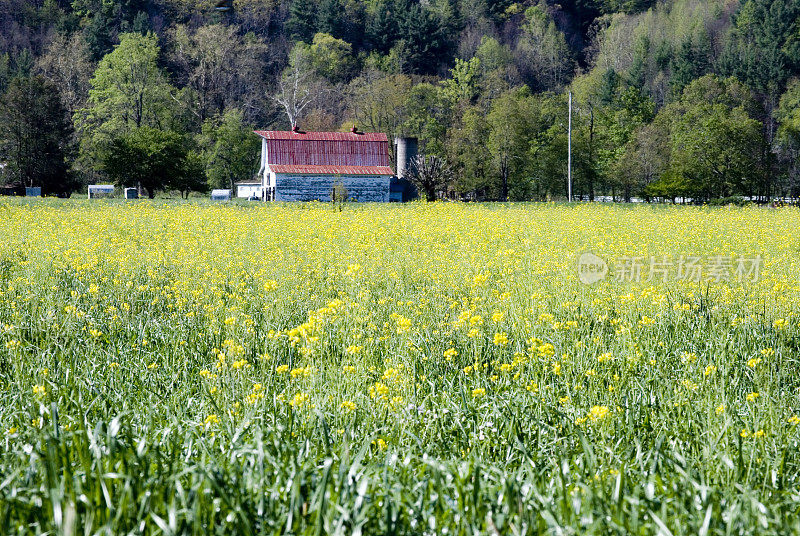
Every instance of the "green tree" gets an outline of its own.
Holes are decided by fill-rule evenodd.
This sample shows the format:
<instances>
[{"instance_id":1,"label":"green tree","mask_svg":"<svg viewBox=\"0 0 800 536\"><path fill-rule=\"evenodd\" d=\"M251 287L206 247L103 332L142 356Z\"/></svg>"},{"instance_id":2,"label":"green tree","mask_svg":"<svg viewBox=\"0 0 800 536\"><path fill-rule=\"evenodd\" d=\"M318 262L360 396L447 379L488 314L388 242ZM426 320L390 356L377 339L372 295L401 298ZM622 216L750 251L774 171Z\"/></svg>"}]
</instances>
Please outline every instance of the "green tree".
<instances>
[{"instance_id":1,"label":"green tree","mask_svg":"<svg viewBox=\"0 0 800 536\"><path fill-rule=\"evenodd\" d=\"M260 147L259 138L253 134L252 126L245 124L242 113L236 109L229 109L220 117L210 119L204 122L201 134L199 138L205 170L209 185L213 188L228 188L233 191L236 181L243 180L250 180L257 171L258 156Z\"/></svg>"},{"instance_id":2,"label":"green tree","mask_svg":"<svg viewBox=\"0 0 800 536\"><path fill-rule=\"evenodd\" d=\"M652 123L640 126L626 143L613 169L617 184L621 186L627 197L634 195L652 196L673 198L680 193L676 189L674 184L661 183L662 190L651 185L666 175L670 161L670 137L669 124L665 124L666 115L661 115L660 119Z\"/></svg>"},{"instance_id":3,"label":"green tree","mask_svg":"<svg viewBox=\"0 0 800 536\"><path fill-rule=\"evenodd\" d=\"M187 154L182 166L182 172L171 178L169 187L180 192L183 198L187 198L191 192L208 192L208 183L205 171L205 159L202 153L196 150L192 149Z\"/></svg>"},{"instance_id":4,"label":"green tree","mask_svg":"<svg viewBox=\"0 0 800 536\"><path fill-rule=\"evenodd\" d=\"M765 94L776 95L782 90L787 80L800 66L800 0L747 0L742 5L736 16L735 25L730 33L724 53L720 59L718 67L723 74L734 76L756 90Z\"/></svg>"},{"instance_id":5,"label":"green tree","mask_svg":"<svg viewBox=\"0 0 800 536\"><path fill-rule=\"evenodd\" d=\"M387 54L401 37L402 17L405 2L401 0L377 0L367 12L366 33L366 40L369 46L381 54Z\"/></svg>"},{"instance_id":6,"label":"green tree","mask_svg":"<svg viewBox=\"0 0 800 536\"><path fill-rule=\"evenodd\" d=\"M696 78L708 72L710 68L711 48L707 32L701 30L696 34L685 37L677 49L673 54L670 63L671 74L670 81L672 96L679 98L683 89Z\"/></svg>"},{"instance_id":7,"label":"green tree","mask_svg":"<svg viewBox=\"0 0 800 536\"><path fill-rule=\"evenodd\" d=\"M537 99L531 95L527 88L523 87L505 93L495 100L486 118L490 130L486 142L490 154L491 171L497 179L495 190L501 200L525 200L531 198L534 188L530 178L533 137L540 131L540 111Z\"/></svg>"},{"instance_id":8,"label":"green tree","mask_svg":"<svg viewBox=\"0 0 800 536\"><path fill-rule=\"evenodd\" d=\"M188 143L184 136L174 131L162 130L147 126L135 127L120 135L116 136L102 156L102 168L118 186L138 186L144 189L152 199L157 191L175 187L181 189L185 188L191 173L195 173L197 169L195 161L189 157Z\"/></svg>"},{"instance_id":9,"label":"green tree","mask_svg":"<svg viewBox=\"0 0 800 536\"><path fill-rule=\"evenodd\" d=\"M484 110L476 106L471 106L465 109L461 117L448 131L447 151L450 161L454 162L458 180L456 184L457 191L478 199L485 198L490 190L490 175L491 161L486 142L489 135L489 125L487 124Z\"/></svg>"},{"instance_id":10,"label":"green tree","mask_svg":"<svg viewBox=\"0 0 800 536\"><path fill-rule=\"evenodd\" d=\"M345 33L345 28L347 20L344 15L344 6L340 0L321 0L317 3L316 24L316 32L323 33L339 38L343 38Z\"/></svg>"},{"instance_id":11,"label":"green tree","mask_svg":"<svg viewBox=\"0 0 800 536\"><path fill-rule=\"evenodd\" d=\"M97 61L110 52L119 35L125 32L135 32L143 34L150 30L150 23L146 13L150 7L150 0L72 0L71 5L73 14L81 19L84 37L93 60Z\"/></svg>"},{"instance_id":12,"label":"green tree","mask_svg":"<svg viewBox=\"0 0 800 536\"><path fill-rule=\"evenodd\" d=\"M660 112L670 124L670 166L663 179L681 184L682 194L688 194L701 199L729 196L735 194L752 195L769 195L768 186L764 184L765 172L762 162L762 153L765 146L761 123L751 116L756 105L748 89L734 78L722 79L712 75L707 75L694 81L685 88L680 101L665 108Z\"/></svg>"},{"instance_id":13,"label":"green tree","mask_svg":"<svg viewBox=\"0 0 800 536\"><path fill-rule=\"evenodd\" d=\"M8 53L0 54L0 94L4 93L11 78L10 57Z\"/></svg>"},{"instance_id":14,"label":"green tree","mask_svg":"<svg viewBox=\"0 0 800 536\"><path fill-rule=\"evenodd\" d=\"M120 36L120 44L101 60L92 78L87 107L77 113L75 119L79 129L83 156L96 164L100 154L114 138L136 128L146 126L163 130L182 130L188 106L184 95L170 84L166 75L158 64L159 49L157 37L152 33L145 36L138 34L124 34Z\"/></svg>"},{"instance_id":15,"label":"green tree","mask_svg":"<svg viewBox=\"0 0 800 536\"><path fill-rule=\"evenodd\" d=\"M352 46L347 42L325 33L316 33L313 38L312 44L307 48L311 66L318 75L333 83L343 82L351 78L355 70L356 66L353 56Z\"/></svg>"},{"instance_id":16,"label":"green tree","mask_svg":"<svg viewBox=\"0 0 800 536\"><path fill-rule=\"evenodd\" d=\"M479 75L478 79L479 93L479 100L483 101L485 107L489 103L514 85L519 85L519 74L513 62L513 55L509 47L501 44L496 39L486 36L482 36L480 44L475 53L475 57L479 62Z\"/></svg>"},{"instance_id":17,"label":"green tree","mask_svg":"<svg viewBox=\"0 0 800 536\"><path fill-rule=\"evenodd\" d=\"M84 35L84 39L90 52L93 61L98 61L104 56L112 50L114 41L112 33L113 29L112 22L112 18L101 11L98 11L90 18L83 31Z\"/></svg>"},{"instance_id":18,"label":"green tree","mask_svg":"<svg viewBox=\"0 0 800 536\"><path fill-rule=\"evenodd\" d=\"M455 66L450 71L451 77L442 82L444 97L454 106L459 103L469 104L478 96L478 82L480 70L480 61L476 56L468 61L459 59L455 59Z\"/></svg>"},{"instance_id":19,"label":"green tree","mask_svg":"<svg viewBox=\"0 0 800 536\"><path fill-rule=\"evenodd\" d=\"M546 94L537 96L538 106L541 111L539 132L532 133L533 138L530 152L531 164L531 176L533 184L532 196L538 199L545 200L555 197L567 198L567 154L568 150L567 135L568 128L567 119L567 96L562 93L556 94ZM573 156L580 155L573 148Z\"/></svg>"},{"instance_id":20,"label":"green tree","mask_svg":"<svg viewBox=\"0 0 800 536\"><path fill-rule=\"evenodd\" d=\"M638 89L634 87L620 87L608 105L600 107L597 115L596 142L593 148L593 154L596 158L593 170L595 177L605 184L610 184L614 189L619 185L624 200L629 202L636 185L630 182L627 175L619 173L621 159L625 151L626 144L633 139L637 128L650 123L654 115L654 103ZM591 184L589 191L591 199L594 195L594 188Z\"/></svg>"},{"instance_id":21,"label":"green tree","mask_svg":"<svg viewBox=\"0 0 800 536\"><path fill-rule=\"evenodd\" d=\"M788 176L788 195L792 198L797 196L800 183L800 79L794 79L789 82L786 90L780 99L776 115L779 124L776 148L780 157L785 164Z\"/></svg>"},{"instance_id":22,"label":"green tree","mask_svg":"<svg viewBox=\"0 0 800 536\"><path fill-rule=\"evenodd\" d=\"M447 128L451 121L451 110L440 86L427 83L421 83L414 86L409 92L404 104L405 120L400 129L403 135L419 138L420 152L424 154L445 156L445 136Z\"/></svg>"},{"instance_id":23,"label":"green tree","mask_svg":"<svg viewBox=\"0 0 800 536\"><path fill-rule=\"evenodd\" d=\"M44 78L34 76L14 79L10 84L0 103L0 123L4 124L0 132L0 153L7 166L4 173L11 182L18 182L30 187L39 185L46 194L68 194L76 187L70 167L72 155L72 127L56 87Z\"/></svg>"},{"instance_id":24,"label":"green tree","mask_svg":"<svg viewBox=\"0 0 800 536\"><path fill-rule=\"evenodd\" d=\"M383 132L392 137L401 133L402 127L408 116L407 104L413 85L411 77L402 74L386 75L382 73L373 71L365 71L348 85L349 105L348 115L359 128L374 132ZM390 144L391 151L394 145Z\"/></svg>"}]
</instances>

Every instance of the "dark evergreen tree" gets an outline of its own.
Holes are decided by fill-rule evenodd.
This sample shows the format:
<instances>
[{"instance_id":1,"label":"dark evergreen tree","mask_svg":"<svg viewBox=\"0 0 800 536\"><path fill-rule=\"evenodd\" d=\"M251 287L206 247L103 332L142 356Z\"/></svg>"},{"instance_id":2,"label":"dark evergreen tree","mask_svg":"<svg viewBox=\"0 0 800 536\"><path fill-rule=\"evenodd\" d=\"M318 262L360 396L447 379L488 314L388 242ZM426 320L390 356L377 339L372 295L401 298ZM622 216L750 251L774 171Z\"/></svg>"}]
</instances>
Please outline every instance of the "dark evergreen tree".
<instances>
[{"instance_id":1,"label":"dark evergreen tree","mask_svg":"<svg viewBox=\"0 0 800 536\"><path fill-rule=\"evenodd\" d=\"M509 7L514 3L513 0L486 0L486 7L489 14L495 21L499 22L505 20L505 15Z\"/></svg>"},{"instance_id":2,"label":"dark evergreen tree","mask_svg":"<svg viewBox=\"0 0 800 536\"><path fill-rule=\"evenodd\" d=\"M800 0L748 0L742 7L736 17L735 26L731 32L727 46L718 64L718 69L722 74L735 76L758 92L776 97L783 89L790 78L797 75L800 64Z\"/></svg>"},{"instance_id":3,"label":"dark evergreen tree","mask_svg":"<svg viewBox=\"0 0 800 536\"><path fill-rule=\"evenodd\" d=\"M24 78L29 76L33 69L35 62L34 56L31 50L27 48L22 48L13 58L13 62L11 68L11 78Z\"/></svg>"},{"instance_id":4,"label":"dark evergreen tree","mask_svg":"<svg viewBox=\"0 0 800 536\"><path fill-rule=\"evenodd\" d=\"M135 16L133 20L130 25L131 32L142 34L140 35L145 35L149 32L153 30L148 15L143 11L139 11Z\"/></svg>"},{"instance_id":5,"label":"dark evergreen tree","mask_svg":"<svg viewBox=\"0 0 800 536\"><path fill-rule=\"evenodd\" d=\"M685 87L695 79L711 72L711 47L708 35L704 30L695 35L685 38L678 49L671 57L670 66L672 74L670 81L671 90L674 97L678 98Z\"/></svg>"},{"instance_id":6,"label":"dark evergreen tree","mask_svg":"<svg viewBox=\"0 0 800 536\"><path fill-rule=\"evenodd\" d=\"M400 38L403 21L404 8L408 9L408 2L404 0L381 0L377 5L372 16L368 20L366 24L366 39L369 46L382 54L387 54L390 50Z\"/></svg>"},{"instance_id":7,"label":"dark evergreen tree","mask_svg":"<svg viewBox=\"0 0 800 536\"><path fill-rule=\"evenodd\" d=\"M0 123L4 124L0 132L0 152L7 164L6 178L28 187L39 186L48 194L67 194L76 186L69 168L72 155L72 125L63 106L58 90L53 84L39 76L14 78L0 103Z\"/></svg>"},{"instance_id":8,"label":"dark evergreen tree","mask_svg":"<svg viewBox=\"0 0 800 536\"><path fill-rule=\"evenodd\" d=\"M639 41L634 51L634 56L627 74L627 80L629 84L639 89L644 86L647 69L647 60L650 53L650 38L644 35Z\"/></svg>"},{"instance_id":9,"label":"dark evergreen tree","mask_svg":"<svg viewBox=\"0 0 800 536\"><path fill-rule=\"evenodd\" d=\"M286 23L286 33L293 39L310 43L314 35L317 31L317 3L312 0L293 0L289 9L289 17Z\"/></svg>"},{"instance_id":10,"label":"dark evergreen tree","mask_svg":"<svg viewBox=\"0 0 800 536\"><path fill-rule=\"evenodd\" d=\"M679 48L672 57L670 62L671 74L670 83L672 94L676 96L680 95L684 87L690 83L696 76L696 71L694 61L694 50L690 39L684 39Z\"/></svg>"},{"instance_id":11,"label":"dark evergreen tree","mask_svg":"<svg viewBox=\"0 0 800 536\"><path fill-rule=\"evenodd\" d=\"M601 0L575 0L563 3L562 7L579 29L580 33L584 36L588 35L590 28L597 17L601 15L603 11Z\"/></svg>"},{"instance_id":12,"label":"dark evergreen tree","mask_svg":"<svg viewBox=\"0 0 800 536\"><path fill-rule=\"evenodd\" d=\"M84 30L84 37L93 60L98 61L113 49L114 39L112 31L111 19L101 12L97 12L91 18L89 23Z\"/></svg>"},{"instance_id":13,"label":"dark evergreen tree","mask_svg":"<svg viewBox=\"0 0 800 536\"><path fill-rule=\"evenodd\" d=\"M627 0L621 4L621 10L627 13L639 13L648 10L656 4L656 0Z\"/></svg>"},{"instance_id":14,"label":"dark evergreen tree","mask_svg":"<svg viewBox=\"0 0 800 536\"><path fill-rule=\"evenodd\" d=\"M343 15L344 7L339 0L321 0L317 6L316 31L326 33L341 39L345 37L346 21Z\"/></svg>"},{"instance_id":15,"label":"dark evergreen tree","mask_svg":"<svg viewBox=\"0 0 800 536\"><path fill-rule=\"evenodd\" d=\"M613 68L606 70L602 77L598 95L598 99L601 104L608 105L612 103L616 96L621 82L619 74Z\"/></svg>"},{"instance_id":16,"label":"dark evergreen tree","mask_svg":"<svg viewBox=\"0 0 800 536\"><path fill-rule=\"evenodd\" d=\"M439 23L431 13L418 3L413 3L404 17L402 34L403 44L401 53L404 71L410 74L434 74L443 60L447 62L446 54L447 46Z\"/></svg>"}]
</instances>

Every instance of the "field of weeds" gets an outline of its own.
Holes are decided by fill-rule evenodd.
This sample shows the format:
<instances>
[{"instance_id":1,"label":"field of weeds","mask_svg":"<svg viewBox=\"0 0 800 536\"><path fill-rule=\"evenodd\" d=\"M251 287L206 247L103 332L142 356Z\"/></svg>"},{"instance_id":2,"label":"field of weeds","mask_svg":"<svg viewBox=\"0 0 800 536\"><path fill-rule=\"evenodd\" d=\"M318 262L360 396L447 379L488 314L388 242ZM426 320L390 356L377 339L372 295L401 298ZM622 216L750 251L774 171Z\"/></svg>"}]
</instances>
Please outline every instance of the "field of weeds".
<instances>
[{"instance_id":1,"label":"field of weeds","mask_svg":"<svg viewBox=\"0 0 800 536\"><path fill-rule=\"evenodd\" d=\"M796 209L721 208L543 204L477 205L460 204L346 205L340 212L320 203L291 205L0 200L0 525L7 534L456 534L783 534L800 532L800 327L800 212Z\"/></svg>"}]
</instances>

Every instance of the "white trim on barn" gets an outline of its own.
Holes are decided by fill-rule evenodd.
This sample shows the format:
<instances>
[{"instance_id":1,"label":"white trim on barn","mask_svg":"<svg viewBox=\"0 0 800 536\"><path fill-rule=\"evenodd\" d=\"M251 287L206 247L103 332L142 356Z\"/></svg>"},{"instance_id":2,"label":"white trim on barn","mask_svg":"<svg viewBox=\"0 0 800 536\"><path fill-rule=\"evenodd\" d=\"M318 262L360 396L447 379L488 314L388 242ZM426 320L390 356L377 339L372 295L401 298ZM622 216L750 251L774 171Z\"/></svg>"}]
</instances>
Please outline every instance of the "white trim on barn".
<instances>
[{"instance_id":1,"label":"white trim on barn","mask_svg":"<svg viewBox=\"0 0 800 536\"><path fill-rule=\"evenodd\" d=\"M271 201L275 199L275 191L274 174L270 173L268 162L268 147L266 138L262 138L262 148L260 169L258 174L261 179L261 189L260 196L263 201Z\"/></svg>"}]
</instances>

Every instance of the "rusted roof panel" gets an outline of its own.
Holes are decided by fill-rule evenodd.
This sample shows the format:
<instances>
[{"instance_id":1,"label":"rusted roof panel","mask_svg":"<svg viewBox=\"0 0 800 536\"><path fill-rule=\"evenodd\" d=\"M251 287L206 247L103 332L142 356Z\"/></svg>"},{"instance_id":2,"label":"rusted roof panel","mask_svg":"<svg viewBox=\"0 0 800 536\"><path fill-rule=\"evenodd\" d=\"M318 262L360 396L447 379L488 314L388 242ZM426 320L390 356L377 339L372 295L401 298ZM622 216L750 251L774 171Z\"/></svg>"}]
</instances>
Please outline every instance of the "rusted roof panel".
<instances>
[{"instance_id":1,"label":"rusted roof panel","mask_svg":"<svg viewBox=\"0 0 800 536\"><path fill-rule=\"evenodd\" d=\"M310 132L254 131L266 139L267 151L267 163L273 170L276 166L333 166L341 168L370 167L391 167L387 135L380 133L326 132ZM381 169L381 174L393 174L389 168L388 173ZM369 171L373 175L376 171Z\"/></svg>"},{"instance_id":2,"label":"rusted roof panel","mask_svg":"<svg viewBox=\"0 0 800 536\"><path fill-rule=\"evenodd\" d=\"M364 133L342 132L330 132L276 131L254 131L254 133L268 140L295 140L318 141L352 141L371 142L380 141L388 143L388 136L384 133Z\"/></svg>"},{"instance_id":3,"label":"rusted roof panel","mask_svg":"<svg viewBox=\"0 0 800 536\"><path fill-rule=\"evenodd\" d=\"M337 165L293 165L269 164L270 170L275 173L286 174L319 175L379 175L388 176L394 174L389 166L359 166Z\"/></svg>"}]
</instances>

